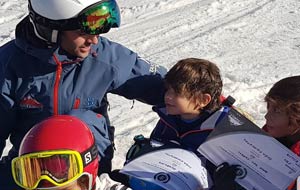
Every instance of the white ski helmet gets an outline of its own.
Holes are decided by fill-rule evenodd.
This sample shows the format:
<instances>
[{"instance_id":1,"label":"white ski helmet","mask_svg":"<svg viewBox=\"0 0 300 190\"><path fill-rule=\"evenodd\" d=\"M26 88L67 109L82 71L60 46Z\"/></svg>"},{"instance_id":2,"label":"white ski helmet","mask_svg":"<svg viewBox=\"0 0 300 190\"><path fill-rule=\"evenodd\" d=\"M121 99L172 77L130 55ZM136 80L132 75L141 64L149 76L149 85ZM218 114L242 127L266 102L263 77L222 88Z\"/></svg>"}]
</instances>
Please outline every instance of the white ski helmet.
<instances>
[{"instance_id":1,"label":"white ski helmet","mask_svg":"<svg viewBox=\"0 0 300 190\"><path fill-rule=\"evenodd\" d=\"M112 27L120 27L120 13L119 8L115 0L29 0L29 14L31 23L34 25L35 34L41 39L51 43L58 43L58 36L60 31L73 30L81 29L85 33L95 35L108 32Z\"/></svg>"}]
</instances>

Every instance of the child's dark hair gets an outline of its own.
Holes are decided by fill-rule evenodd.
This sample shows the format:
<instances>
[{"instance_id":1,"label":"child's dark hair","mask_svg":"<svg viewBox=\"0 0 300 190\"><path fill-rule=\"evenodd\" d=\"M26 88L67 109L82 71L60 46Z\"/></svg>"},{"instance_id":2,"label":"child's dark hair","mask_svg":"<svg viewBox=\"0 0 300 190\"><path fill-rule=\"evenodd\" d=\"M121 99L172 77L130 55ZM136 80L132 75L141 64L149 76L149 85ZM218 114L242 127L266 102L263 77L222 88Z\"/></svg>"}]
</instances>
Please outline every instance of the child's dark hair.
<instances>
[{"instance_id":1,"label":"child's dark hair","mask_svg":"<svg viewBox=\"0 0 300 190\"><path fill-rule=\"evenodd\" d=\"M279 109L286 111L287 115L289 116L290 122L293 122L299 126L300 126L300 76L291 76L293 77L289 77L282 79L274 84L265 97L265 101L274 103Z\"/></svg>"},{"instance_id":2,"label":"child's dark hair","mask_svg":"<svg viewBox=\"0 0 300 190\"><path fill-rule=\"evenodd\" d=\"M211 102L203 109L214 111L220 107L220 97L222 90L223 85L219 69L215 64L207 60L194 58L188 58L179 61L169 70L165 77L165 82L167 87L171 87L176 93L185 97L189 99L194 99L201 98L201 95L206 93L211 96Z\"/></svg>"}]
</instances>

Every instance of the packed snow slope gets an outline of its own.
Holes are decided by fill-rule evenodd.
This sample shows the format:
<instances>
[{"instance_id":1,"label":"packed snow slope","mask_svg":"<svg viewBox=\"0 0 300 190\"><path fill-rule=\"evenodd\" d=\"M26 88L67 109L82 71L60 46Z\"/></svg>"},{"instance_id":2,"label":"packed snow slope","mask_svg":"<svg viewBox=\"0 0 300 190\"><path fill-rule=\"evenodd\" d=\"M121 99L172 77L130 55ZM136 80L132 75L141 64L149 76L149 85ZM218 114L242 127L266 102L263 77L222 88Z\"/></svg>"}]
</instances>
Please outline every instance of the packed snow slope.
<instances>
[{"instance_id":1,"label":"packed snow slope","mask_svg":"<svg viewBox=\"0 0 300 190\"><path fill-rule=\"evenodd\" d=\"M240 107L252 115L259 126L263 125L264 121L265 105L263 99L265 94L274 82L285 77L299 74L300 46L300 1L295 0L172 0L118 0L122 16L122 26L118 29L113 29L105 36L128 47L150 61L169 68L182 58L193 57L208 59L216 63L221 69L224 85L223 92L225 96L230 95L236 99L236 106ZM151 111L151 107L138 102L133 102L114 95L109 95L110 103L110 115L112 123L116 128L116 151L114 161L114 169L122 166L126 151L131 144L133 136L139 134L149 135L159 117ZM14 38L15 25L27 14L27 0L0 0L0 46Z\"/></svg>"}]
</instances>

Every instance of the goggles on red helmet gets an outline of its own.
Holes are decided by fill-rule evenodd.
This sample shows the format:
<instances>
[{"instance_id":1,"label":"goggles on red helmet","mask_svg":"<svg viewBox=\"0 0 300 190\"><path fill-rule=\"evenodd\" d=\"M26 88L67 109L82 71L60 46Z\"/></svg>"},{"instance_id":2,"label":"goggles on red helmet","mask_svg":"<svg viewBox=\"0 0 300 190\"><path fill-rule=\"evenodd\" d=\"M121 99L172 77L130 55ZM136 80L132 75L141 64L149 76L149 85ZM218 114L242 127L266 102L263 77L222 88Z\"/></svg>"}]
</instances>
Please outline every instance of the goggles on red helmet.
<instances>
[{"instance_id":1,"label":"goggles on red helmet","mask_svg":"<svg viewBox=\"0 0 300 190\"><path fill-rule=\"evenodd\" d=\"M72 30L79 30L86 34L96 35L108 32L111 28L120 26L120 11L118 6L115 0L103 0L86 8L80 12L76 18L65 19L61 20L52 20L44 17L35 12L29 4L30 12L30 16L33 21L45 27L61 31Z\"/></svg>"},{"instance_id":2,"label":"goggles on red helmet","mask_svg":"<svg viewBox=\"0 0 300 190\"><path fill-rule=\"evenodd\" d=\"M25 189L36 189L41 181L46 180L53 184L53 187L60 187L66 185L80 177L84 171L84 167L96 159L98 155L96 146L93 146L88 150L81 154L76 151L68 150L64 150L46 151L26 154L15 158L12 161L12 171L13 177L16 183L21 187Z\"/></svg>"}]
</instances>

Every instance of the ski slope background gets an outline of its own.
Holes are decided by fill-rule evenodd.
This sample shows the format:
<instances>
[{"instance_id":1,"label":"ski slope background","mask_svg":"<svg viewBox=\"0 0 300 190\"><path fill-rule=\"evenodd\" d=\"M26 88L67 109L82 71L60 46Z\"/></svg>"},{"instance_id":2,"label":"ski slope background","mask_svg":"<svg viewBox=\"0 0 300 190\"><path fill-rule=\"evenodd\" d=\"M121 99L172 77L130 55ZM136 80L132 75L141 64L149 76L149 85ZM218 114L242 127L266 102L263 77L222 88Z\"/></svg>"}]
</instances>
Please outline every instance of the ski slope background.
<instances>
[{"instance_id":1,"label":"ski slope background","mask_svg":"<svg viewBox=\"0 0 300 190\"><path fill-rule=\"evenodd\" d=\"M263 100L264 96L273 83L284 77L300 74L300 0L294 0L118 0L122 16L122 26L118 29L113 29L105 36L128 47L150 61L169 68L182 58L193 57L208 59L214 62L220 67L224 84L223 92L224 96L231 95L236 99L236 105L251 114L259 126L264 125L265 104ZM139 133L148 136L158 120L157 114L153 113L150 106L137 102L130 101L115 95L109 95L110 103L110 116L112 123L116 128L116 149L113 167L118 168L122 167L126 152L132 142L132 138ZM0 0L0 46L14 38L15 25L27 14L27 0ZM9 142L4 153L8 151L10 146Z\"/></svg>"}]
</instances>

